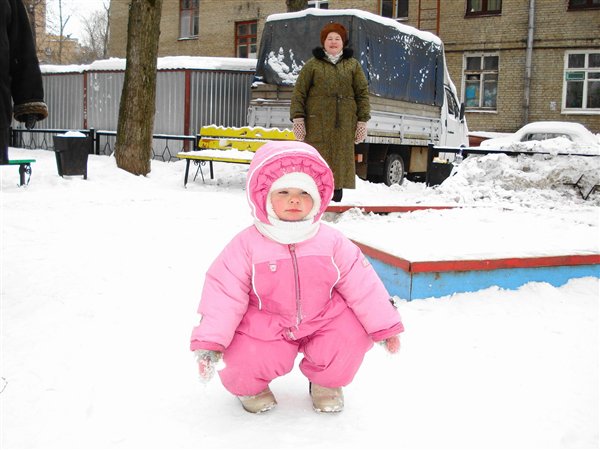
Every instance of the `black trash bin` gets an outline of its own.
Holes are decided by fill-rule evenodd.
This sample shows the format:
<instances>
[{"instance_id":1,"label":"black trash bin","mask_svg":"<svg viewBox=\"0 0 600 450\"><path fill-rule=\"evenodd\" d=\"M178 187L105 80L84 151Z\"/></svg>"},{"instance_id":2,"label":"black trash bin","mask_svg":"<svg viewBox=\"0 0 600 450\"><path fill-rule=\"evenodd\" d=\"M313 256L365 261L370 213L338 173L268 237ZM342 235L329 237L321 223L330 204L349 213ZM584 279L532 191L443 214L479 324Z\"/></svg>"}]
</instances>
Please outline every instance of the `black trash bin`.
<instances>
[{"instance_id":1,"label":"black trash bin","mask_svg":"<svg viewBox=\"0 0 600 450\"><path fill-rule=\"evenodd\" d=\"M87 179L87 168L88 154L92 151L93 147L92 137L88 136L72 135L67 134L63 135L54 135L54 148L59 176L69 176L82 175L84 179Z\"/></svg>"},{"instance_id":2,"label":"black trash bin","mask_svg":"<svg viewBox=\"0 0 600 450\"><path fill-rule=\"evenodd\" d=\"M453 166L451 162L444 163L438 162L432 162L429 171L427 175L427 186L433 186L441 184L444 180L448 178L452 170Z\"/></svg>"}]
</instances>

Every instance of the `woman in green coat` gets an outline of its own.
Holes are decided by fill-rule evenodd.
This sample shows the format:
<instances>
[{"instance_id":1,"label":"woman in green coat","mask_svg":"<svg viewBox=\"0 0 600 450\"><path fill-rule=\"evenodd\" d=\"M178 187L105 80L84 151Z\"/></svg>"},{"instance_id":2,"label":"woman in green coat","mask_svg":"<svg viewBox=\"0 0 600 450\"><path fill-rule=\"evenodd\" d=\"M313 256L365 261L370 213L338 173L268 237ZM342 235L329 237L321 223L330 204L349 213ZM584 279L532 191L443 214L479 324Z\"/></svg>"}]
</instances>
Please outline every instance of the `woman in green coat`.
<instances>
[{"instance_id":1,"label":"woman in green coat","mask_svg":"<svg viewBox=\"0 0 600 450\"><path fill-rule=\"evenodd\" d=\"M335 189L332 201L340 201L342 197L342 189L355 189L355 162L354 145L363 141L366 137L366 124L370 117L370 110L368 92L368 84L359 62L353 56L353 51L347 47L348 37L345 27L338 23L328 23L321 31L320 35L322 46L313 49L313 57L306 62L297 78L291 101L290 114L296 139L307 142L318 150L333 171L335 180Z\"/></svg>"}]
</instances>

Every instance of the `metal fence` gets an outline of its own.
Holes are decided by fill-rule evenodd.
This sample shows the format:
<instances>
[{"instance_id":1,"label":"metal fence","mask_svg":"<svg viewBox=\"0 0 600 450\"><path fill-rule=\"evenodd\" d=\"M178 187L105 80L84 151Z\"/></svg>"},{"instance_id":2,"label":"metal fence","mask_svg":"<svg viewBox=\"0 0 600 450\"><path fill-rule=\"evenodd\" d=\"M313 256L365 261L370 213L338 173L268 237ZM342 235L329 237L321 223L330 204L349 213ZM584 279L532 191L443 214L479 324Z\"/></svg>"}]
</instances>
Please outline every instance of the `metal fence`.
<instances>
[{"instance_id":1,"label":"metal fence","mask_svg":"<svg viewBox=\"0 0 600 450\"><path fill-rule=\"evenodd\" d=\"M90 154L105 155L111 155L114 153L116 137L116 132L112 131L88 129L71 130L63 129L35 129L29 130L22 128L11 128L10 134L11 138L10 146L28 149L37 149L54 150L54 144L53 137L71 131L77 131L87 136L92 136L92 146L90 149ZM152 159L167 161L177 160L176 155L179 152L186 151L197 147L199 135L181 135L153 134L153 140Z\"/></svg>"}]
</instances>

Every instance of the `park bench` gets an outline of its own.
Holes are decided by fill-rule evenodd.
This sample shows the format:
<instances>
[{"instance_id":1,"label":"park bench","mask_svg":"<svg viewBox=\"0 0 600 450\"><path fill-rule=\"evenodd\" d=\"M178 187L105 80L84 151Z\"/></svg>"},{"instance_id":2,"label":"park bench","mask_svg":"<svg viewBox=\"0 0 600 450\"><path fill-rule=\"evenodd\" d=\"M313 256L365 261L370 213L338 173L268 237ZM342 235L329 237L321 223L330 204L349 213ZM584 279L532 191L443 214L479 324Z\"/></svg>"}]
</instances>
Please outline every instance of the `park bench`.
<instances>
[{"instance_id":1,"label":"park bench","mask_svg":"<svg viewBox=\"0 0 600 450\"><path fill-rule=\"evenodd\" d=\"M282 130L275 128L266 129L259 127L239 127L206 126L201 128L198 143L198 150L177 153L177 158L187 161L184 179L184 187L188 182L190 163L198 165L194 179L195 180L199 171L204 182L202 166L208 163L210 172L210 179L214 178L213 162L223 163L250 164L256 150L270 140L296 140L291 130Z\"/></svg>"},{"instance_id":2,"label":"park bench","mask_svg":"<svg viewBox=\"0 0 600 450\"><path fill-rule=\"evenodd\" d=\"M23 186L28 184L31 177L31 164L35 162L35 159L24 159L20 160L9 160L8 162L0 163L0 165L7 166L14 166L19 165L19 186Z\"/></svg>"}]
</instances>

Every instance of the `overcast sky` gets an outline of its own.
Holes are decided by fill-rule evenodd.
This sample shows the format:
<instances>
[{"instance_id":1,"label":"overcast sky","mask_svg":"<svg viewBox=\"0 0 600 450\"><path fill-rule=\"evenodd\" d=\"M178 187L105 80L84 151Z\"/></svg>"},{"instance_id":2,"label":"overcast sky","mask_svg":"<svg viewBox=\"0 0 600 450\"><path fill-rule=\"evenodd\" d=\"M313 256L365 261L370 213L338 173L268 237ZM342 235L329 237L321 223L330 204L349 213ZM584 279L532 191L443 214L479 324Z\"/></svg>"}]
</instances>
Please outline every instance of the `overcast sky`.
<instances>
[{"instance_id":1,"label":"overcast sky","mask_svg":"<svg viewBox=\"0 0 600 450\"><path fill-rule=\"evenodd\" d=\"M74 38L81 39L82 21L96 11L102 10L104 3L108 4L110 0L62 0L63 20L70 16L65 29L65 35L70 35ZM49 20L52 18L58 23L59 0L48 0L47 5L47 13Z\"/></svg>"}]
</instances>

